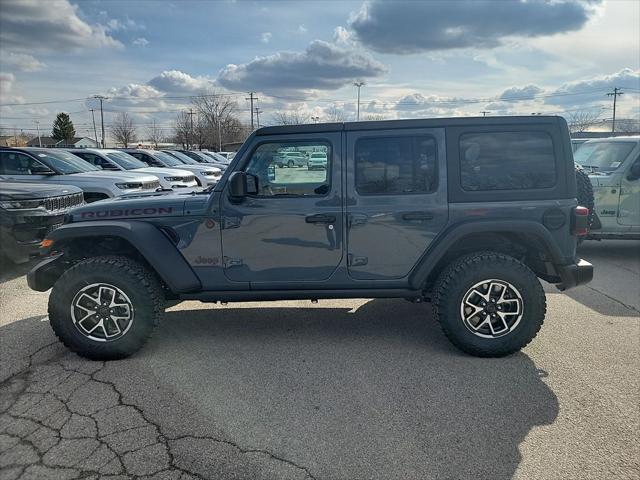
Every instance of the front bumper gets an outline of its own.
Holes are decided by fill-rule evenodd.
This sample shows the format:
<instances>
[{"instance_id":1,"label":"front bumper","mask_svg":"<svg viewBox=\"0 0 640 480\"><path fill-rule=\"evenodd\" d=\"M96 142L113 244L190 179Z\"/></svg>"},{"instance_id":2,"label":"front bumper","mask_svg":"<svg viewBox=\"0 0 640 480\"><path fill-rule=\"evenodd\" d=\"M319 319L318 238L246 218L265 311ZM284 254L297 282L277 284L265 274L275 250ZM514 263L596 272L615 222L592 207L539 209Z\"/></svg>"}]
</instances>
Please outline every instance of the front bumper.
<instances>
[{"instance_id":1,"label":"front bumper","mask_svg":"<svg viewBox=\"0 0 640 480\"><path fill-rule=\"evenodd\" d=\"M567 265L560 265L555 267L561 279L561 283L556 285L558 289L562 291L567 290L576 286L588 283L593 279L593 265L582 259L578 259L576 263Z\"/></svg>"},{"instance_id":2,"label":"front bumper","mask_svg":"<svg viewBox=\"0 0 640 480\"><path fill-rule=\"evenodd\" d=\"M29 215L21 214L11 217L5 216L0 224L0 244L4 253L8 256L16 263L22 263L28 261L30 257L37 256L39 251L40 243L46 236L50 232L63 224L64 219L64 215Z\"/></svg>"}]
</instances>

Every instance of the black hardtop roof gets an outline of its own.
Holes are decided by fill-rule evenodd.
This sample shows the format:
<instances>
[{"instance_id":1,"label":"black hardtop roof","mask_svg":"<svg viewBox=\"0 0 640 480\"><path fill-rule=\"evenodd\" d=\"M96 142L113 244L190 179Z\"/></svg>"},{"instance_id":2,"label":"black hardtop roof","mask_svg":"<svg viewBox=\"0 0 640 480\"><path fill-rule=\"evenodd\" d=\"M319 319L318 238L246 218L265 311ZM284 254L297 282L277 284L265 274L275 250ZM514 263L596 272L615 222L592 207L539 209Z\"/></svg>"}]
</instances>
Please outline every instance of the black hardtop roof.
<instances>
[{"instance_id":1,"label":"black hardtop roof","mask_svg":"<svg viewBox=\"0 0 640 480\"><path fill-rule=\"evenodd\" d=\"M531 115L529 116L501 116L479 117L464 117L394 120L349 122L270 126L256 130L255 135L259 136L279 134L302 133L322 133L340 131L350 131L413 128L430 128L464 126L477 125L477 126L506 125L546 124L564 122L564 118L557 116Z\"/></svg>"}]
</instances>

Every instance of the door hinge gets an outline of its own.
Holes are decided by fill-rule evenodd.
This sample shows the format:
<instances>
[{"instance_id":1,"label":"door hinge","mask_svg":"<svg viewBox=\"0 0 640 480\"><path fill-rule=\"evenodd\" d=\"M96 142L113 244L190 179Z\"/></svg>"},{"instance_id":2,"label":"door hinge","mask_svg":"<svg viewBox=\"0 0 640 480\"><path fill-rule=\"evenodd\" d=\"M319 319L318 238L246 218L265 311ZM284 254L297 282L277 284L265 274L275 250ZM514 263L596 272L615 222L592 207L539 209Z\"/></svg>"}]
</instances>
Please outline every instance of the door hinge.
<instances>
[{"instance_id":1,"label":"door hinge","mask_svg":"<svg viewBox=\"0 0 640 480\"><path fill-rule=\"evenodd\" d=\"M241 218L239 217L222 217L222 228L225 229L236 228L240 227L241 223Z\"/></svg>"},{"instance_id":2,"label":"door hinge","mask_svg":"<svg viewBox=\"0 0 640 480\"><path fill-rule=\"evenodd\" d=\"M239 258L235 258L227 257L225 255L223 262L224 268L228 268L236 266L239 266L243 264L243 260Z\"/></svg>"},{"instance_id":3,"label":"door hinge","mask_svg":"<svg viewBox=\"0 0 640 480\"><path fill-rule=\"evenodd\" d=\"M368 257L364 256L356 256L352 254L348 254L348 265L351 266L360 266L367 265L368 263Z\"/></svg>"},{"instance_id":4,"label":"door hinge","mask_svg":"<svg viewBox=\"0 0 640 480\"><path fill-rule=\"evenodd\" d=\"M348 218L348 226L351 227L367 224L367 216L365 215L351 214Z\"/></svg>"}]
</instances>

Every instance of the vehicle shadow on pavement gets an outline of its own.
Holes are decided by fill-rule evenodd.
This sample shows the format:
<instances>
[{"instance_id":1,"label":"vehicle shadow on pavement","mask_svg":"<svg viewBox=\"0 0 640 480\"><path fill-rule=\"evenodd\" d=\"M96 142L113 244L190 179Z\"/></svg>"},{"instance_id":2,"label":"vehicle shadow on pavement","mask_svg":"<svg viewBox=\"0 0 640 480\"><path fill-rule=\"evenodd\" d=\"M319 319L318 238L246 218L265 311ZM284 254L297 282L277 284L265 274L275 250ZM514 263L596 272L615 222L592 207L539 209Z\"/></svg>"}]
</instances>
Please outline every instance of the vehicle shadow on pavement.
<instances>
[{"instance_id":1,"label":"vehicle shadow on pavement","mask_svg":"<svg viewBox=\"0 0 640 480\"><path fill-rule=\"evenodd\" d=\"M0 383L0 430L28 443L9 443L5 458L17 464L15 470L71 467L81 472L139 475L160 471L195 474L200 478L313 479L442 479L512 478L521 460L519 445L534 427L553 423L559 412L558 399L544 381L546 376L524 352L500 359L480 359L461 354L450 345L431 318L429 305L416 305L400 300L322 302L311 308L299 302L214 306L210 309L186 310L192 303L169 310L154 339L136 355L118 362L91 362L69 353L55 338L44 317L31 317L0 328L2 358L11 364ZM71 432L82 419L88 431ZM95 420L100 438L89 432Z\"/></svg>"},{"instance_id":2,"label":"vehicle shadow on pavement","mask_svg":"<svg viewBox=\"0 0 640 480\"><path fill-rule=\"evenodd\" d=\"M450 345L431 318L429 305L414 305L401 300L373 300L357 308L315 308L278 306L255 308L227 306L204 310L168 312L156 338L145 352L145 360L181 397L196 405L220 429L230 434L237 443L271 450L306 466L318 478L511 478L520 463L519 445L533 427L553 423L559 412L558 400L544 381L546 374L523 352L503 359L482 359L464 355Z\"/></svg>"},{"instance_id":3,"label":"vehicle shadow on pavement","mask_svg":"<svg viewBox=\"0 0 640 480\"><path fill-rule=\"evenodd\" d=\"M0 284L17 278L27 274L31 268L37 264L37 261L33 260L25 263L17 264L17 265L11 262L0 253Z\"/></svg>"}]
</instances>

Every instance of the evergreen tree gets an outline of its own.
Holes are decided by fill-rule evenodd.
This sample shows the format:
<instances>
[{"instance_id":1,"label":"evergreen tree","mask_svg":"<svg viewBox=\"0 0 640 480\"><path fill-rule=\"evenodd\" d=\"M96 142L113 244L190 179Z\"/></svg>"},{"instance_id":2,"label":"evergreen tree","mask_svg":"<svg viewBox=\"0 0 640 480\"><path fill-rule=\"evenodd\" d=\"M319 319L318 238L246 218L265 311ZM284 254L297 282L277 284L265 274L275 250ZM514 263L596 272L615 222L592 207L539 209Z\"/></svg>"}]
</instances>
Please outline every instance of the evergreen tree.
<instances>
[{"instance_id":1,"label":"evergreen tree","mask_svg":"<svg viewBox=\"0 0 640 480\"><path fill-rule=\"evenodd\" d=\"M74 126L68 114L61 112L57 116L53 124L52 134L52 138L59 140L63 140L68 145L76 134Z\"/></svg>"}]
</instances>

